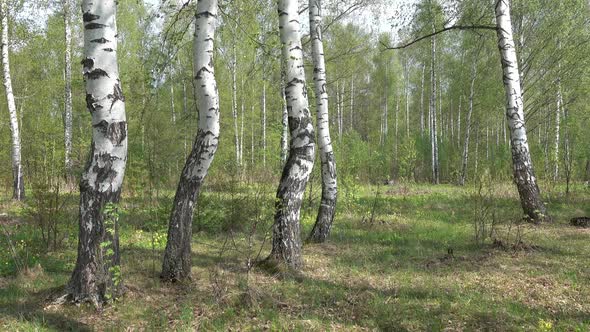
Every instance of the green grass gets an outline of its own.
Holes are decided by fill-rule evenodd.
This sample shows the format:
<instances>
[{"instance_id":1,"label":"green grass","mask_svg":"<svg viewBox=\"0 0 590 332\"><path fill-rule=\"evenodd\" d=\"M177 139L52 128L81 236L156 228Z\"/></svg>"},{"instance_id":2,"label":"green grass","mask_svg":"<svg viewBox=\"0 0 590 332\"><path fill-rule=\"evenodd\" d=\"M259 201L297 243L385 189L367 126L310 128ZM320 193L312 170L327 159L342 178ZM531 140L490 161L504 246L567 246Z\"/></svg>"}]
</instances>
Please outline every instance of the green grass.
<instances>
[{"instance_id":1,"label":"green grass","mask_svg":"<svg viewBox=\"0 0 590 332\"><path fill-rule=\"evenodd\" d=\"M7 267L0 270L0 330L49 331L78 330L195 330L296 330L473 331L586 331L590 329L590 231L568 226L568 218L590 214L590 193L580 185L568 199L561 193L564 188L547 186L548 208L555 222L535 227L528 225L519 226L525 246L515 250L475 244L473 228L475 205L473 189L450 186L399 185L393 187L359 186L347 193L342 190L339 210L329 244L304 246L305 267L300 275L273 275L257 268L247 273L247 258L255 258L262 245L262 257L268 253L268 230L272 216L273 188L251 188L232 195L226 192L206 192L196 221L193 248L193 281L180 285L161 284L158 277L163 250L170 193L158 204L148 204L137 198L126 198L121 238L123 276L129 292L100 313L87 306L48 306L47 298L66 283L75 260L75 239L69 239L62 250L47 253L35 248L35 231L22 218L20 226L10 226L15 239L24 240L37 259L28 261L30 271L15 274L8 252L0 253L0 263ZM508 246L514 241L517 227L508 225L520 218L521 213L515 191L510 184L495 186L492 203L499 223L497 236ZM302 213L304 236L309 231L314 220L318 194L309 202L307 194ZM0 212L18 216L22 210L4 200ZM368 220L374 208L374 220ZM249 231L255 223L258 231ZM451 247L453 258L446 254Z\"/></svg>"}]
</instances>

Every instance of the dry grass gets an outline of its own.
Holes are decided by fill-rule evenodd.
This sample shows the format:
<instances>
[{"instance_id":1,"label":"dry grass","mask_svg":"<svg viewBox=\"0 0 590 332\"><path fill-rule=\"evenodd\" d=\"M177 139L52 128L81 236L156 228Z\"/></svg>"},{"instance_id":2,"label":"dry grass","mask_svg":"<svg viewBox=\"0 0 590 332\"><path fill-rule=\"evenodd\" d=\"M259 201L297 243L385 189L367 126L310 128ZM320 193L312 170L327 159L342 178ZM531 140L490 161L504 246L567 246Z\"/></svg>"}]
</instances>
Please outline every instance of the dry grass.
<instances>
[{"instance_id":1,"label":"dry grass","mask_svg":"<svg viewBox=\"0 0 590 332\"><path fill-rule=\"evenodd\" d=\"M246 234L234 234L234 241L228 241L225 234L200 233L195 235L193 278L191 282L173 285L160 283L158 275L162 247L151 248L152 234L127 228L123 244L123 271L128 291L125 296L101 312L85 306L47 306L46 297L68 279L68 269L44 269L28 275L0 279L0 330L124 330L129 331L194 330L253 331L270 330L367 331L425 331L523 331L587 331L590 327L590 268L588 264L590 231L567 226L569 216L588 214L588 196L581 192L568 203L562 198L552 198L550 208L557 223L536 227L524 226L522 240L528 247L495 247L490 244L480 247L474 245L471 221L472 208L466 188L410 186L403 189L403 195L382 195L377 215L378 224L361 224L362 215L375 195L369 189L355 202L345 202L347 211L360 211L338 216L331 241L326 244L305 246L305 266L300 275L274 275L258 268L248 272L246 264L249 248ZM502 216L519 215L518 204L513 193L499 189L495 194L502 205ZM63 263L73 259L74 253L71 247L66 254L50 256ZM506 221L497 233L506 234L510 225ZM262 243L262 233L255 236L255 248Z\"/></svg>"}]
</instances>

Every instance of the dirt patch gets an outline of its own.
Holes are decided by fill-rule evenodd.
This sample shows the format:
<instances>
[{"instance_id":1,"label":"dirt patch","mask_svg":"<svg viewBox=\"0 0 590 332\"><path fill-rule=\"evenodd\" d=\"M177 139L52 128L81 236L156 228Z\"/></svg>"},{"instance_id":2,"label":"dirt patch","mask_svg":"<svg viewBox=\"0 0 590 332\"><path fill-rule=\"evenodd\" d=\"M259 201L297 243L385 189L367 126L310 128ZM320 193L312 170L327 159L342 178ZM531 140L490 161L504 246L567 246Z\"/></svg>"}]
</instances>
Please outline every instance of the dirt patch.
<instances>
[{"instance_id":1,"label":"dirt patch","mask_svg":"<svg viewBox=\"0 0 590 332\"><path fill-rule=\"evenodd\" d=\"M22 219L21 221L19 218L12 217L5 213L0 213L0 225L7 227L11 227L22 223Z\"/></svg>"}]
</instances>

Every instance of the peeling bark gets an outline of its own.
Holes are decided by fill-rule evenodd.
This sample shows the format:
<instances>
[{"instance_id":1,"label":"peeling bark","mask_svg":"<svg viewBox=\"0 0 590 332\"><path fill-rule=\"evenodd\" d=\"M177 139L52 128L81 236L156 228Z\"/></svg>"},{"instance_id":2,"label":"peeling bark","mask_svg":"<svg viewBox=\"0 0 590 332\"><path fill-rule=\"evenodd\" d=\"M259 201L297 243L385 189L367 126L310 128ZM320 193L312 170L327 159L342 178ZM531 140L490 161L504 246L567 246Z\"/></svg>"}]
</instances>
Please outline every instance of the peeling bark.
<instances>
[{"instance_id":1,"label":"peeling bark","mask_svg":"<svg viewBox=\"0 0 590 332\"><path fill-rule=\"evenodd\" d=\"M298 1L292 0L278 0L279 27L282 46L282 57L285 64L286 80L286 95L289 127L291 136L289 156L285 164L277 192L275 222L273 228L272 250L268 259L282 265L283 264L294 269L298 269L302 266L300 224L300 208L305 188L314 164L315 142L314 131L307 97L305 75L303 65L303 53L300 36L300 27L298 11Z\"/></svg>"},{"instance_id":2,"label":"peeling bark","mask_svg":"<svg viewBox=\"0 0 590 332\"><path fill-rule=\"evenodd\" d=\"M495 7L497 29L498 43L503 71L503 79L506 96L506 114L510 132L510 138L512 154L514 180L517 186L524 213L536 223L547 218L545 205L542 201L534 171L526 131L519 71L517 57L515 50L510 13L510 0L496 0Z\"/></svg>"},{"instance_id":3,"label":"peeling bark","mask_svg":"<svg viewBox=\"0 0 590 332\"><path fill-rule=\"evenodd\" d=\"M100 306L119 295L121 291L118 227L116 221L111 226L105 214L105 205L119 202L125 172L127 157L127 125L125 111L125 99L121 91L116 53L117 45L116 0L106 0L100 3L89 0L83 0L82 5L83 18L85 22L83 74L85 79L88 111L92 114L93 135L89 158L80 183L80 209L78 254L76 264L67 289L72 301L77 303L88 302ZM91 41L102 38L108 40L105 44L115 52L104 52L103 45ZM102 73L97 76L92 73Z\"/></svg>"},{"instance_id":4,"label":"peeling bark","mask_svg":"<svg viewBox=\"0 0 590 332\"><path fill-rule=\"evenodd\" d=\"M197 99L199 114L199 128L190 154L187 159L180 178L173 205L170 220L166 247L163 262L161 278L166 281L177 281L191 278L191 248L193 215L199 192L214 158L218 146L220 126L219 121L219 97L213 64L215 31L218 11L218 0L198 0L195 18L194 53L194 70L195 92Z\"/></svg>"},{"instance_id":5,"label":"peeling bark","mask_svg":"<svg viewBox=\"0 0 590 332\"><path fill-rule=\"evenodd\" d=\"M322 190L320 206L315 224L309 237L309 241L321 243L325 241L329 236L335 213L337 198L337 187L336 164L330 135L329 124L329 109L328 104L329 98L326 86L326 69L325 65L322 32L321 0L309 0L309 13L312 50L312 55L314 66L314 83L316 99L317 117L317 132L321 163L322 185Z\"/></svg>"}]
</instances>

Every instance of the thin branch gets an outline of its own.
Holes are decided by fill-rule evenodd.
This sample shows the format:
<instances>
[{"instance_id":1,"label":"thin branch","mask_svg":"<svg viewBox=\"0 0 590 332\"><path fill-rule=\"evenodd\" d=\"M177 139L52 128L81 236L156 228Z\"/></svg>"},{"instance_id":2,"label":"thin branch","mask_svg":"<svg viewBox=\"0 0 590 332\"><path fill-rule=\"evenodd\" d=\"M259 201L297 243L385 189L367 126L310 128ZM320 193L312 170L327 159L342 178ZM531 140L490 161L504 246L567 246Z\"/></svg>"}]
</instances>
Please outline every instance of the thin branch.
<instances>
[{"instance_id":1,"label":"thin branch","mask_svg":"<svg viewBox=\"0 0 590 332\"><path fill-rule=\"evenodd\" d=\"M456 25L447 27L429 34L419 37L409 42L400 45L394 46L387 45L381 41L381 45L387 50L403 49L423 40L448 31L453 30L497 30L497 26L481 25L466 25L468 26L460 25Z\"/></svg>"}]
</instances>

